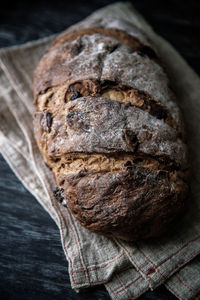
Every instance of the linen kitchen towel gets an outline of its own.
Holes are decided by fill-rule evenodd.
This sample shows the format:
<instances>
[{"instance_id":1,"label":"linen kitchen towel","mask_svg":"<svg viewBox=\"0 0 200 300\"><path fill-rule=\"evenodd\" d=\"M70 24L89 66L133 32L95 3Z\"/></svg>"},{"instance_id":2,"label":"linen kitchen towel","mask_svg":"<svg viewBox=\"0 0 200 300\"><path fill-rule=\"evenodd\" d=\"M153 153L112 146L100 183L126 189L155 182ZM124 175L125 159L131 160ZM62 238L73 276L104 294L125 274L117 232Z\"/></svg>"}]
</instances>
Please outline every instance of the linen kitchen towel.
<instances>
[{"instance_id":1,"label":"linen kitchen towel","mask_svg":"<svg viewBox=\"0 0 200 300\"><path fill-rule=\"evenodd\" d=\"M165 63L178 99L178 103L183 113L188 139L189 152L191 165L191 178L190 207L187 213L179 221L176 227L162 237L146 241L128 242L99 236L88 231L79 225L70 212L68 208L63 206L54 199L52 190L55 185L54 179L49 169L45 164L36 144L33 133L32 116L34 112L32 83L34 69L55 38L54 36L20 46L16 46L0 50L0 151L15 173L27 188L47 211L57 224L60 232L63 249L69 264L69 272L72 287L76 290L98 284L105 284L112 299L122 300L135 299L149 289L153 289L164 283L169 290L180 299L200 299L200 163L200 79L170 44L155 33L150 26L129 3L116 3L96 11L85 20L71 27L67 30L82 28L87 24L92 24L97 20L112 27L120 28L123 20L127 25L128 32L132 24L143 30L155 45L161 58Z\"/></svg>"}]
</instances>

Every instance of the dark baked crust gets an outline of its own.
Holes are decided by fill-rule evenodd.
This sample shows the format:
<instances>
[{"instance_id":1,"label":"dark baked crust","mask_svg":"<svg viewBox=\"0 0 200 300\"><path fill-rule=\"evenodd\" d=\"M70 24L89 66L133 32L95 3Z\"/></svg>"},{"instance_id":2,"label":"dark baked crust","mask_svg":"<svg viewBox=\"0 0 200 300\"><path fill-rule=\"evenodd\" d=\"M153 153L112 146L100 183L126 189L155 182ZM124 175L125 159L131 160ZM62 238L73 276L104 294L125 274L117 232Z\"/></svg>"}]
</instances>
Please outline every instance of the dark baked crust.
<instances>
[{"instance_id":1,"label":"dark baked crust","mask_svg":"<svg viewBox=\"0 0 200 300\"><path fill-rule=\"evenodd\" d=\"M137 38L133 36L126 33L125 31L113 28L108 28L95 27L91 28L86 28L82 30L74 31L68 33L62 36L58 37L51 47L52 56L44 56L39 65L35 74L35 87L36 95L41 92L48 88L58 84L62 84L68 81L70 77L74 78L74 71L73 74L69 68L62 68L62 63L68 58L74 57L78 55L82 52L84 45L82 41L81 37L95 35L99 39L98 43L100 43L101 38L103 38L107 54L114 52L120 44L126 45L131 51L139 53L142 56L146 55L158 63L160 62L154 50L147 45L142 44ZM101 67L101 62L95 71L98 73ZM106 42L105 37L109 37Z\"/></svg>"},{"instance_id":2,"label":"dark baked crust","mask_svg":"<svg viewBox=\"0 0 200 300\"><path fill-rule=\"evenodd\" d=\"M188 170L187 151L183 126L179 110L175 101L175 97L169 86L169 81L155 50L136 37L123 30L115 28L94 27L69 32L58 38L36 68L34 82L34 90L36 110L34 121L35 136L40 150L47 164L52 168L59 188L56 193L59 201L65 198L72 212L80 223L91 231L108 236L113 236L127 240L141 239L159 235L164 232L169 226L185 208L188 189Z\"/></svg>"},{"instance_id":3,"label":"dark baked crust","mask_svg":"<svg viewBox=\"0 0 200 300\"><path fill-rule=\"evenodd\" d=\"M67 196L69 206L76 217L83 226L94 232L127 240L135 240L161 234L162 232L166 231L167 227L180 212L184 208L185 204L183 200L184 194L188 189L180 179L178 184L176 178L180 175L176 172L171 173L159 170L153 170L135 165L137 166L130 166L126 169L113 172L85 172L65 177L64 190L68 192L63 194ZM176 185L174 190L171 185Z\"/></svg>"}]
</instances>

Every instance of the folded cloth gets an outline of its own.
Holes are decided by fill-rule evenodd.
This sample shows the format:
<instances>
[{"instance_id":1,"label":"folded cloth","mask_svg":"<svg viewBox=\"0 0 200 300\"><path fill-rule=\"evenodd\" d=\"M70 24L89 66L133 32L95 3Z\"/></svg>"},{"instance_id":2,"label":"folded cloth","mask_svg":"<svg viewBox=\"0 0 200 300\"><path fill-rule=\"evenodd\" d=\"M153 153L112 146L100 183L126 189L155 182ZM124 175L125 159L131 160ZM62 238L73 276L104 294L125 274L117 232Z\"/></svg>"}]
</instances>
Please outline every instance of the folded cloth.
<instances>
[{"instance_id":1,"label":"folded cloth","mask_svg":"<svg viewBox=\"0 0 200 300\"><path fill-rule=\"evenodd\" d=\"M71 27L66 31L83 27L86 23L91 24L98 19L112 21L112 26L120 28L121 21L133 24L144 31L155 44L159 54L166 66L171 79L172 85L177 95L179 105L182 110L187 130L192 178L191 182L190 207L188 211L178 222L175 228L160 238L156 238L147 241L129 242L104 237L91 233L78 224L67 207L64 207L53 198L52 190L55 185L54 179L49 169L45 164L36 144L33 133L32 118L34 111L32 89L33 72L36 65L55 38L54 36L20 46L16 46L0 50L0 97L1 101L0 112L0 150L10 166L26 187L37 199L55 221L59 229L64 252L69 263L69 271L72 288L76 290L98 284L104 284L112 299L122 300L135 299L149 289L153 289L163 283L170 291L180 299L200 299L200 246L200 132L200 107L198 102L200 98L200 79L175 50L172 46L156 34L146 22L134 9L129 3L116 3L99 10L94 13L85 20Z\"/></svg>"}]
</instances>

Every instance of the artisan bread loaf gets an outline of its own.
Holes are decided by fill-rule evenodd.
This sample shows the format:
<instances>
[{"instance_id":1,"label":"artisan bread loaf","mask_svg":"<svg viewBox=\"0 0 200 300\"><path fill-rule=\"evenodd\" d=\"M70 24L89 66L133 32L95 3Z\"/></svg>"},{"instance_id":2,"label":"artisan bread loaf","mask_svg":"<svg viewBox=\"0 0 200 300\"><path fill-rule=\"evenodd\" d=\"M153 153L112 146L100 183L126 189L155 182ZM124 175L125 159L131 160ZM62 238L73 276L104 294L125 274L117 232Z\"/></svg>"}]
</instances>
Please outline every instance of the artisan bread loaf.
<instances>
[{"instance_id":1,"label":"artisan bread loaf","mask_svg":"<svg viewBox=\"0 0 200 300\"><path fill-rule=\"evenodd\" d=\"M121 20L109 19L97 19L83 22L57 38L49 50L40 61L35 71L34 84L34 94L36 111L34 118L34 130L37 143L45 161L54 173L57 186L54 190L56 199L69 207L76 218L82 226L95 233L127 240L134 240L147 238L160 235L167 230L185 209L187 201L188 183L188 171L187 150L183 125L179 109L165 69L152 44L142 31L131 24Z\"/></svg>"}]
</instances>

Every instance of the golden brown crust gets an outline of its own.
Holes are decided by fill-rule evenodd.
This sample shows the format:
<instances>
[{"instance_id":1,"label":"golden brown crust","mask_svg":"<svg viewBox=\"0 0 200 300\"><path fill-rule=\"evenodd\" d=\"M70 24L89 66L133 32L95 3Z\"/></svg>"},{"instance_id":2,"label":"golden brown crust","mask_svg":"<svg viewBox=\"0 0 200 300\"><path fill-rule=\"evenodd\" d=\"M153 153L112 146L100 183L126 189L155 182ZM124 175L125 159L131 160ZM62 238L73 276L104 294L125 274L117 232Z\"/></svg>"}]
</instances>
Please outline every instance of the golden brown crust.
<instances>
[{"instance_id":1,"label":"golden brown crust","mask_svg":"<svg viewBox=\"0 0 200 300\"><path fill-rule=\"evenodd\" d=\"M140 42L138 38L131 36L122 30L94 27L68 33L56 39L50 50L40 62L35 72L35 101L36 111L34 121L35 136L40 150L46 162L54 172L58 187L55 194L59 202L65 198L72 212L80 223L91 231L108 236L113 236L126 240L136 240L159 235L165 231L168 227L184 209L186 205L188 171L187 150L185 143L185 135L179 110L174 101L175 98L171 90L161 63L154 51ZM131 72L122 62L127 60L132 68L139 68L135 78ZM119 57L118 72L122 76L117 78L115 64ZM157 84L159 91L154 90ZM146 69L147 76L143 75Z\"/></svg>"}]
</instances>

